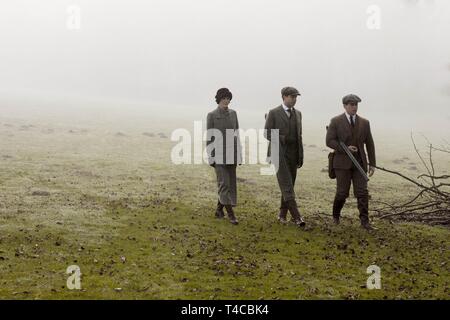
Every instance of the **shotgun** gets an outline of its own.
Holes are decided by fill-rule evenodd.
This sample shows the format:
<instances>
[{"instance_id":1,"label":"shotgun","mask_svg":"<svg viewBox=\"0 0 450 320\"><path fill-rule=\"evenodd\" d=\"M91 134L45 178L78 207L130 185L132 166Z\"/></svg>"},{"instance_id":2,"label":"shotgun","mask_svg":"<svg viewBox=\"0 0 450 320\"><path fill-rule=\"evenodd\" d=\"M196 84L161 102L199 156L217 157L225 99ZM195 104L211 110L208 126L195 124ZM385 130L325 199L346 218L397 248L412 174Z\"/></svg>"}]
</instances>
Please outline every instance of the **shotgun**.
<instances>
[{"instance_id":1,"label":"shotgun","mask_svg":"<svg viewBox=\"0 0 450 320\"><path fill-rule=\"evenodd\" d=\"M348 148L342 141L339 141L340 145L345 152L351 160L358 170L363 176L366 181L369 181L369 179L366 173L363 169L359 163Z\"/></svg>"}]
</instances>

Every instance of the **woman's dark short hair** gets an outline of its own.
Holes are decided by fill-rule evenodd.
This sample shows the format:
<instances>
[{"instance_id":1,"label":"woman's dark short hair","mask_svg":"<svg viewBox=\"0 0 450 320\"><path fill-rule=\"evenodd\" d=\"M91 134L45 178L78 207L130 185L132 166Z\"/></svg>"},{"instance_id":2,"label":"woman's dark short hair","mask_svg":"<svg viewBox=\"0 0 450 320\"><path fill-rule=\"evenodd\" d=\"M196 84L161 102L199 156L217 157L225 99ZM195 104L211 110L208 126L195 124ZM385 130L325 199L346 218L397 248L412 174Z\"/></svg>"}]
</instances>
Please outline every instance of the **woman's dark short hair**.
<instances>
[{"instance_id":1,"label":"woman's dark short hair","mask_svg":"<svg viewBox=\"0 0 450 320\"><path fill-rule=\"evenodd\" d=\"M232 93L228 90L230 89L224 88L222 88L218 90L216 96L215 95L215 99L217 103L218 105L222 99L229 98L231 101L232 97Z\"/></svg>"}]
</instances>

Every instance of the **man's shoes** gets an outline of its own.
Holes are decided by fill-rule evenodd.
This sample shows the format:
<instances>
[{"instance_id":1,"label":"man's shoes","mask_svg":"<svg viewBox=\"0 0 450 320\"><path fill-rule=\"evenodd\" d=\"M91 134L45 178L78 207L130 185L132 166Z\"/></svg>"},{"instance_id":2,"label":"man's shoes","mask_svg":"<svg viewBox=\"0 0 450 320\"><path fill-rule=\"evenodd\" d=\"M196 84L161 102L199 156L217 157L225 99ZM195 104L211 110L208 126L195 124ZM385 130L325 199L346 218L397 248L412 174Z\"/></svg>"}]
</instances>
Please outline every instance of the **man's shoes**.
<instances>
[{"instance_id":1,"label":"man's shoes","mask_svg":"<svg viewBox=\"0 0 450 320\"><path fill-rule=\"evenodd\" d=\"M374 227L367 221L368 222L363 222L361 223L361 227L368 231L373 231L378 230Z\"/></svg>"},{"instance_id":2,"label":"man's shoes","mask_svg":"<svg viewBox=\"0 0 450 320\"><path fill-rule=\"evenodd\" d=\"M333 204L333 221L335 225L339 225L340 221L340 217L341 211L346 201L347 200L343 199L335 198Z\"/></svg>"},{"instance_id":3,"label":"man's shoes","mask_svg":"<svg viewBox=\"0 0 450 320\"><path fill-rule=\"evenodd\" d=\"M216 210L215 215L216 218L219 219L223 219L225 215L222 209L220 212L220 210Z\"/></svg>"},{"instance_id":4,"label":"man's shoes","mask_svg":"<svg viewBox=\"0 0 450 320\"><path fill-rule=\"evenodd\" d=\"M229 216L230 223L234 225L238 225L238 221L234 215L235 214L230 215L229 213L228 217Z\"/></svg>"},{"instance_id":5,"label":"man's shoes","mask_svg":"<svg viewBox=\"0 0 450 320\"><path fill-rule=\"evenodd\" d=\"M369 221L369 207L368 209L369 204L368 200L368 196L363 196L365 197L358 197L357 199L358 209L360 213L360 215L361 227L367 230L367 231L371 231L375 230L375 228L371 226L370 222Z\"/></svg>"},{"instance_id":6,"label":"man's shoes","mask_svg":"<svg viewBox=\"0 0 450 320\"><path fill-rule=\"evenodd\" d=\"M339 225L340 223L340 217L338 216L333 216L333 221L335 225Z\"/></svg>"},{"instance_id":7,"label":"man's shoes","mask_svg":"<svg viewBox=\"0 0 450 320\"><path fill-rule=\"evenodd\" d=\"M295 200L290 200L288 203L288 207L290 212L292 216L292 222L298 226L301 227L305 227L306 223L305 222L301 216L299 211Z\"/></svg>"},{"instance_id":8,"label":"man's shoes","mask_svg":"<svg viewBox=\"0 0 450 320\"><path fill-rule=\"evenodd\" d=\"M238 224L238 221L235 216L233 209L231 205L226 205L225 207L227 211L228 217L230 221L231 224L236 225Z\"/></svg>"},{"instance_id":9,"label":"man's shoes","mask_svg":"<svg viewBox=\"0 0 450 320\"><path fill-rule=\"evenodd\" d=\"M287 219L287 215L288 209L286 208L281 208L277 218L279 222L283 224L287 224L288 223Z\"/></svg>"},{"instance_id":10,"label":"man's shoes","mask_svg":"<svg viewBox=\"0 0 450 320\"><path fill-rule=\"evenodd\" d=\"M215 217L219 219L225 218L224 217L225 215L223 209L224 207L225 206L221 204L220 201L218 201L217 206L215 213Z\"/></svg>"}]
</instances>

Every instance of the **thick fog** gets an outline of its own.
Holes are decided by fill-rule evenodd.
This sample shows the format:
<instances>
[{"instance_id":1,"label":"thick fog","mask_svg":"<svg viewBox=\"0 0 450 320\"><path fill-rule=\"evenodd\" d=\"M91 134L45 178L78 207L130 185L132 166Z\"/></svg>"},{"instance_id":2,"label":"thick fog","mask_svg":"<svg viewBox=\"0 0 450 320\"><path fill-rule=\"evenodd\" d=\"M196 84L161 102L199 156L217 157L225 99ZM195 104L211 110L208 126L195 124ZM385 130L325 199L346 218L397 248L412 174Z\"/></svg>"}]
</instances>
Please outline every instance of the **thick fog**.
<instances>
[{"instance_id":1,"label":"thick fog","mask_svg":"<svg viewBox=\"0 0 450 320\"><path fill-rule=\"evenodd\" d=\"M32 105L34 112L44 112L45 101L58 101L57 110L62 114L84 107L82 101L102 101L131 112L142 109L157 117L169 114L191 120L205 118L208 111L215 107L214 96L218 88L227 87L235 94L231 107L237 110L243 126L263 126L264 112L280 103L280 88L288 85L297 87L302 94L297 107L303 112L306 128L326 124L329 118L342 111L341 97L349 92L361 96L360 114L370 119L378 128L401 127L406 129L434 130L448 136L450 121L450 2L446 0L341 0L253 0L235 1L213 0L72 0L3 0L0 5L0 117L20 117Z\"/></svg>"}]
</instances>

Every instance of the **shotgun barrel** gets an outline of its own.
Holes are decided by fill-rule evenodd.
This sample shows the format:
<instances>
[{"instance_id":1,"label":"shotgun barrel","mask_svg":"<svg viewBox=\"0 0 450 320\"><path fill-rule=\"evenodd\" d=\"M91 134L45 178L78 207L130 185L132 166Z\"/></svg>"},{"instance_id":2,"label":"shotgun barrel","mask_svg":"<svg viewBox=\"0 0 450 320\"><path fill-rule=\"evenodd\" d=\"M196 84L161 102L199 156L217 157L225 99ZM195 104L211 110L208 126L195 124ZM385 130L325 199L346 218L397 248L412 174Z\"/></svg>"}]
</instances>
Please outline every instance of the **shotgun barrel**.
<instances>
[{"instance_id":1,"label":"shotgun barrel","mask_svg":"<svg viewBox=\"0 0 450 320\"><path fill-rule=\"evenodd\" d=\"M342 141L339 141L340 145L345 152L351 160L358 170L363 176L366 181L369 181L369 179L366 173L363 169L359 163L348 148Z\"/></svg>"}]
</instances>

